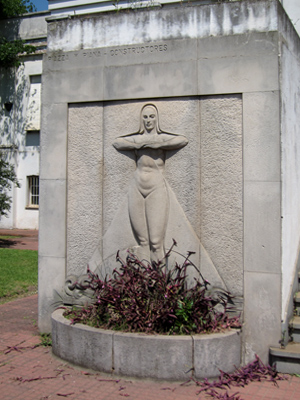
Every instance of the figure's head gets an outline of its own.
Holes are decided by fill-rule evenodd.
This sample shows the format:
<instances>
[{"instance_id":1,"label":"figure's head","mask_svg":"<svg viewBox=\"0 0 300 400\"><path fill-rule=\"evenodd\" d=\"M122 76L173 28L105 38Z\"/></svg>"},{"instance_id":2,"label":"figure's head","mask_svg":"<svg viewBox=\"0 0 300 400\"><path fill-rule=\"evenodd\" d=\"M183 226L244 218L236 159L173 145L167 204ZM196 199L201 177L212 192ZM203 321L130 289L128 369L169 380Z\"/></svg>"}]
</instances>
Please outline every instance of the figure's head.
<instances>
[{"instance_id":1,"label":"figure's head","mask_svg":"<svg viewBox=\"0 0 300 400\"><path fill-rule=\"evenodd\" d=\"M159 132L158 117L158 111L156 107L152 104L146 104L142 109L140 119L141 117L140 124L140 132L146 132L144 131L150 132L154 129L155 129Z\"/></svg>"}]
</instances>

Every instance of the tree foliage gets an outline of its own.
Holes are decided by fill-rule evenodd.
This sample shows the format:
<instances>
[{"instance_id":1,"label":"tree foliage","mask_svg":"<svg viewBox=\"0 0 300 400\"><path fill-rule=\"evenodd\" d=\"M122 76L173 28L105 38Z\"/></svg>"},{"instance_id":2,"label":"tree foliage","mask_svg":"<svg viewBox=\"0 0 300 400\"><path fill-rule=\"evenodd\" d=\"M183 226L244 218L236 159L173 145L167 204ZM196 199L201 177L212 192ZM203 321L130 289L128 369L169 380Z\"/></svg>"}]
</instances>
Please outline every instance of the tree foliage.
<instances>
[{"instance_id":1,"label":"tree foliage","mask_svg":"<svg viewBox=\"0 0 300 400\"><path fill-rule=\"evenodd\" d=\"M24 14L29 12L33 12L37 10L33 3L29 0L0 0L0 19L3 19L12 17Z\"/></svg>"},{"instance_id":2,"label":"tree foliage","mask_svg":"<svg viewBox=\"0 0 300 400\"><path fill-rule=\"evenodd\" d=\"M3 154L0 153L0 219L3 215L7 216L10 209L12 200L11 199L7 192L11 189L12 185L14 185L17 187L21 187L17 179L15 171L13 166L4 160Z\"/></svg>"},{"instance_id":3,"label":"tree foliage","mask_svg":"<svg viewBox=\"0 0 300 400\"><path fill-rule=\"evenodd\" d=\"M13 67L17 67L21 64L20 59L20 54L30 54L35 51L35 47L31 45L27 45L24 40L18 39L13 41L9 41L4 37L0 37L0 67L8 68ZM0 20L24 14L28 12L32 12L36 10L35 6L34 6L30 0L0 0Z\"/></svg>"},{"instance_id":4,"label":"tree foliage","mask_svg":"<svg viewBox=\"0 0 300 400\"><path fill-rule=\"evenodd\" d=\"M5 37L0 37L0 67L8 68L13 67L18 67L21 63L20 58L20 54L32 54L35 50L35 46L25 44L25 41L18 39L14 41L10 42Z\"/></svg>"}]
</instances>

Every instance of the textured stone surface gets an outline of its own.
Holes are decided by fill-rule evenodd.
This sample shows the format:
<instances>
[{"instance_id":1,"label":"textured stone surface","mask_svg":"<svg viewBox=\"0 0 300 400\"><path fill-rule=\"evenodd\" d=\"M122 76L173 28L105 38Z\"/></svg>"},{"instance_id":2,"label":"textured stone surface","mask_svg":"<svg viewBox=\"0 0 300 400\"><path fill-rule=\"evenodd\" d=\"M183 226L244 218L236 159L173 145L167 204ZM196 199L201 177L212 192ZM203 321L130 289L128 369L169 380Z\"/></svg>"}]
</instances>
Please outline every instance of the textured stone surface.
<instances>
[{"instance_id":1,"label":"textured stone surface","mask_svg":"<svg viewBox=\"0 0 300 400\"><path fill-rule=\"evenodd\" d=\"M191 369L193 365L192 344L192 337L188 336L175 337L171 336L161 336L136 334L122 333L114 333L114 366L116 374L146 378L182 380L186 379L192 375Z\"/></svg>"},{"instance_id":2,"label":"textured stone surface","mask_svg":"<svg viewBox=\"0 0 300 400\"><path fill-rule=\"evenodd\" d=\"M39 329L41 333L47 333L51 332L51 314L57 306L61 305L61 302L55 303L55 300L61 300L56 298L55 297L53 291L54 287L57 291L62 288L65 277L65 257L57 257L49 256L51 257L43 256L39 255L39 268L38 281L39 293L43 293L43 296L39 296L38 305L38 311L39 319L38 323ZM48 283L51 282L51 285Z\"/></svg>"},{"instance_id":3,"label":"textured stone surface","mask_svg":"<svg viewBox=\"0 0 300 400\"><path fill-rule=\"evenodd\" d=\"M244 175L245 181L280 181L280 136L279 115L278 111L279 107L279 92L274 92L245 93L243 96L243 109L248 111L243 115L244 135Z\"/></svg>"},{"instance_id":4,"label":"textured stone surface","mask_svg":"<svg viewBox=\"0 0 300 400\"><path fill-rule=\"evenodd\" d=\"M266 32L251 32L243 34L215 36L205 37L198 39L198 59L208 59L228 57L232 58L241 57L247 57L267 55L277 55L278 49L278 31L264 33Z\"/></svg>"},{"instance_id":5,"label":"textured stone surface","mask_svg":"<svg viewBox=\"0 0 300 400\"><path fill-rule=\"evenodd\" d=\"M62 315L63 310L58 310L54 312L52 320L52 349L54 354L77 365L96 370L100 370L104 372L111 373L113 368L112 362L113 358L113 332L100 329L97 329L79 324L75 327L71 325L70 320L65 319Z\"/></svg>"},{"instance_id":6,"label":"textured stone surface","mask_svg":"<svg viewBox=\"0 0 300 400\"><path fill-rule=\"evenodd\" d=\"M92 48L143 43L175 38L182 39L202 37L235 35L252 32L271 32L277 29L277 1L261 1L256 2L237 4L235 2L222 4L181 7L173 8L171 13L169 7L158 10L147 10L138 12L102 14L100 18L79 18L72 20L65 19L61 21L55 21L49 24L48 37L48 47L50 51L68 51Z\"/></svg>"},{"instance_id":7,"label":"textured stone surface","mask_svg":"<svg viewBox=\"0 0 300 400\"><path fill-rule=\"evenodd\" d=\"M300 224L300 146L300 127L299 123L300 101L300 93L299 89L295 83L300 81L300 77L299 38L287 20L287 16L283 17L285 36L289 38L288 42L281 42L282 66L281 112L280 113L282 133L281 137L282 145L282 159L281 163L282 173L282 253L283 287L283 298L282 319L286 320L289 300L292 295L291 289L293 280L297 273L297 260L300 256L300 232L299 228Z\"/></svg>"},{"instance_id":8,"label":"textured stone surface","mask_svg":"<svg viewBox=\"0 0 300 400\"><path fill-rule=\"evenodd\" d=\"M194 375L196 379L203 378L208 378L218 376L221 370L229 373L234 371L236 367L240 364L241 350L241 336L240 331L234 331L210 335L197 335L193 336L194 344Z\"/></svg>"},{"instance_id":9,"label":"textured stone surface","mask_svg":"<svg viewBox=\"0 0 300 400\"><path fill-rule=\"evenodd\" d=\"M278 74L278 55L270 55L264 56L258 55L249 58L243 57L225 57L205 59L200 59L198 63L198 92L203 95L225 93L235 93L257 91L270 91L279 89Z\"/></svg>"},{"instance_id":10,"label":"textured stone surface","mask_svg":"<svg viewBox=\"0 0 300 400\"><path fill-rule=\"evenodd\" d=\"M264 363L268 363L269 347L272 345L278 345L281 335L280 312L279 314L281 300L280 285L280 274L253 272L245 272L245 297L244 316L245 320L243 338L243 350L244 356L243 363L247 363L253 360L256 353Z\"/></svg>"},{"instance_id":11,"label":"textured stone surface","mask_svg":"<svg viewBox=\"0 0 300 400\"><path fill-rule=\"evenodd\" d=\"M84 272L88 262L94 250L98 245L102 237L102 190L103 168L103 107L101 103L95 104L91 103L87 105L70 105L69 110L68 149L68 171L67 204L67 274L79 274Z\"/></svg>"},{"instance_id":12,"label":"textured stone surface","mask_svg":"<svg viewBox=\"0 0 300 400\"><path fill-rule=\"evenodd\" d=\"M201 241L211 257L212 261L223 278L227 286L232 293L241 295L243 290L243 184L242 145L242 101L239 95L233 96L220 96L203 98L200 102L201 118L201 201Z\"/></svg>"},{"instance_id":13,"label":"textured stone surface","mask_svg":"<svg viewBox=\"0 0 300 400\"><path fill-rule=\"evenodd\" d=\"M43 98L42 107L42 130L40 146L40 150L43 155L43 159L41 163L40 174L40 179L66 179L66 171L67 167L66 163L67 129L67 114L68 116L67 104L49 104L44 96Z\"/></svg>"},{"instance_id":14,"label":"textured stone surface","mask_svg":"<svg viewBox=\"0 0 300 400\"><path fill-rule=\"evenodd\" d=\"M66 257L66 227L65 223L66 219L66 180L40 180L40 219L39 248L39 256L62 257Z\"/></svg>"},{"instance_id":15,"label":"textured stone surface","mask_svg":"<svg viewBox=\"0 0 300 400\"><path fill-rule=\"evenodd\" d=\"M78 365L106 372L112 372L116 374L141 378L153 378L163 380L181 380L186 381L195 372L195 378L214 377L219 375L219 368L226 372L230 372L240 365L240 336L239 331L230 331L218 334L187 336L150 335L139 333L125 333L109 330L96 329L80 324L70 325L70 321L62 316L64 310L56 310L52 315L52 337L54 354L62 358Z\"/></svg>"},{"instance_id":16,"label":"textured stone surface","mask_svg":"<svg viewBox=\"0 0 300 400\"><path fill-rule=\"evenodd\" d=\"M245 271L250 271L280 273L280 236L281 232L280 209L280 182L246 182L244 192L245 199L244 224L245 228L244 247Z\"/></svg>"},{"instance_id":17,"label":"textured stone surface","mask_svg":"<svg viewBox=\"0 0 300 400\"><path fill-rule=\"evenodd\" d=\"M78 67L75 59L70 62L66 63L66 71L62 68L56 68L60 71L55 73L55 67L53 71L51 69L53 62L48 66L47 58L44 67L43 80L47 80L48 84L43 89L43 94L44 98L56 103L62 103L72 102L76 99L78 101L88 101L103 100L103 68L97 64L96 67L87 68L88 72L83 69ZM57 61L58 65L64 65L64 61ZM74 62L73 67L72 66L72 61Z\"/></svg>"},{"instance_id":18,"label":"textured stone surface","mask_svg":"<svg viewBox=\"0 0 300 400\"><path fill-rule=\"evenodd\" d=\"M128 66L118 67L111 66L106 68L104 72L105 77L104 80L105 84L104 89L104 98L108 100L139 98L143 98L175 96L184 95L182 96L197 95L197 62L192 60L187 61L174 62L166 64L162 63L148 64L141 64ZM174 80L176 83L174 86Z\"/></svg>"}]
</instances>

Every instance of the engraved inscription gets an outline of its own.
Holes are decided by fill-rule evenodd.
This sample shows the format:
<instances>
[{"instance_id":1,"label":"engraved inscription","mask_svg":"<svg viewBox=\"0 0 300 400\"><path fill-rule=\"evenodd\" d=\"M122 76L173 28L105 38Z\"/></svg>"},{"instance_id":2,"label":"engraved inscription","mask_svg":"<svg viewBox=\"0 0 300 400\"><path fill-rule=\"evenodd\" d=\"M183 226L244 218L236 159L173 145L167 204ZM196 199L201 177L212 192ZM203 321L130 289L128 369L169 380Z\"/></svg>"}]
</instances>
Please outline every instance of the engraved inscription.
<instances>
[{"instance_id":1,"label":"engraved inscription","mask_svg":"<svg viewBox=\"0 0 300 400\"><path fill-rule=\"evenodd\" d=\"M50 60L59 62L64 61L68 61L69 59L69 55L67 54L53 54L50 56L48 56L48 60L50 61L52 61Z\"/></svg>"},{"instance_id":2,"label":"engraved inscription","mask_svg":"<svg viewBox=\"0 0 300 400\"><path fill-rule=\"evenodd\" d=\"M106 51L102 50L98 50L94 51L87 51L83 52L83 57L100 57L107 54Z\"/></svg>"},{"instance_id":3,"label":"engraved inscription","mask_svg":"<svg viewBox=\"0 0 300 400\"><path fill-rule=\"evenodd\" d=\"M119 48L106 48L94 50L84 50L80 52L68 53L69 54L59 53L54 53L48 56L49 61L59 62L70 61L70 58L78 58L80 57L85 59L92 58L98 58L106 56L114 57L119 56L139 54L163 53L169 50L167 44L155 44L151 45L131 46Z\"/></svg>"},{"instance_id":4,"label":"engraved inscription","mask_svg":"<svg viewBox=\"0 0 300 400\"><path fill-rule=\"evenodd\" d=\"M168 50L167 44L162 44L160 45L151 45L139 46L123 48L114 49L110 50L110 55L113 56L121 55L134 54L152 53L157 52L164 52Z\"/></svg>"}]
</instances>

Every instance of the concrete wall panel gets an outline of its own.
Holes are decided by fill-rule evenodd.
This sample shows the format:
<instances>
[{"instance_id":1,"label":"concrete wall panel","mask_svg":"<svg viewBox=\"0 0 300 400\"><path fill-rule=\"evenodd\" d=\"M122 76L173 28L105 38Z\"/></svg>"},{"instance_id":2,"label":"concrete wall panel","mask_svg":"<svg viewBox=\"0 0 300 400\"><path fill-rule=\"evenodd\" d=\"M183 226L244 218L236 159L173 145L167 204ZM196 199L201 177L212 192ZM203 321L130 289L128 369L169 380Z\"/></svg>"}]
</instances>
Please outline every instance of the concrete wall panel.
<instances>
[{"instance_id":1,"label":"concrete wall panel","mask_svg":"<svg viewBox=\"0 0 300 400\"><path fill-rule=\"evenodd\" d=\"M40 173L41 179L66 179L66 166L67 138L67 119L68 113L67 104L64 103L60 104L55 104L44 102L42 108L42 132L40 145L43 156Z\"/></svg>"},{"instance_id":2,"label":"concrete wall panel","mask_svg":"<svg viewBox=\"0 0 300 400\"><path fill-rule=\"evenodd\" d=\"M269 346L273 345L276 346L281 337L280 310L281 297L280 288L280 274L257 272L245 272L245 304L244 308L245 322L243 329L244 333L243 337L244 345L243 351L244 355L244 364L253 360L256 353L264 363L268 363L269 355Z\"/></svg>"},{"instance_id":3,"label":"concrete wall panel","mask_svg":"<svg viewBox=\"0 0 300 400\"><path fill-rule=\"evenodd\" d=\"M201 242L207 250L229 289L233 293L242 295L243 291L243 171L242 126L242 100L240 95L230 96L218 96L204 97L200 99L201 121L201 155L200 159L201 173L201 200L199 206L201 222Z\"/></svg>"},{"instance_id":4,"label":"concrete wall panel","mask_svg":"<svg viewBox=\"0 0 300 400\"><path fill-rule=\"evenodd\" d=\"M234 93L277 90L279 89L278 74L278 59L277 55L265 56L261 56L254 57L243 57L217 58L204 60L200 59L198 63L198 92L203 95L207 94Z\"/></svg>"},{"instance_id":5,"label":"concrete wall panel","mask_svg":"<svg viewBox=\"0 0 300 400\"><path fill-rule=\"evenodd\" d=\"M90 103L86 105L70 105L69 109L68 146L67 219L67 268L68 274L82 274L85 270L91 255L99 243L102 236L102 191L103 169L103 107L101 103Z\"/></svg>"},{"instance_id":6,"label":"concrete wall panel","mask_svg":"<svg viewBox=\"0 0 300 400\"><path fill-rule=\"evenodd\" d=\"M282 80L281 103L281 129L282 133L281 138L282 158L281 162L282 186L282 248L283 300L282 319L285 320L291 316L287 314L289 300L293 295L293 280L297 280L297 262L300 252L300 176L300 127L299 123L300 101L300 94L299 87L294 83L300 81L300 74L299 39L294 32L290 32L290 36L289 45L292 41L293 47L282 42Z\"/></svg>"},{"instance_id":7,"label":"concrete wall panel","mask_svg":"<svg viewBox=\"0 0 300 400\"><path fill-rule=\"evenodd\" d=\"M100 67L94 68L87 70L79 68L68 70L61 69L59 72L47 71L47 69L43 75L43 81L47 80L48 84L44 86L43 95L47 102L60 103L73 102L75 98L78 101L88 101L103 100L103 69Z\"/></svg>"},{"instance_id":8,"label":"concrete wall panel","mask_svg":"<svg viewBox=\"0 0 300 400\"><path fill-rule=\"evenodd\" d=\"M280 274L280 266L281 244L280 236L281 232L280 205L280 182L247 182L245 185L245 195L244 236L244 256L245 270L250 271L276 273Z\"/></svg>"},{"instance_id":9,"label":"concrete wall panel","mask_svg":"<svg viewBox=\"0 0 300 400\"><path fill-rule=\"evenodd\" d=\"M244 176L246 181L260 181L275 182L280 180L280 134L279 115L278 111L279 107L279 92L244 93L243 97L243 109L245 110L243 119L244 129Z\"/></svg>"},{"instance_id":10,"label":"concrete wall panel","mask_svg":"<svg viewBox=\"0 0 300 400\"><path fill-rule=\"evenodd\" d=\"M181 39L228 35L234 35L252 32L270 32L277 29L277 1L267 2L258 2L235 4L200 5L202 7L188 7L180 6L173 8L171 13L169 8L126 13L109 13L98 18L93 17L71 20L66 19L59 21L54 21L49 24L48 37L48 47L50 51L68 51L92 48L144 43L176 38Z\"/></svg>"},{"instance_id":11,"label":"concrete wall panel","mask_svg":"<svg viewBox=\"0 0 300 400\"><path fill-rule=\"evenodd\" d=\"M54 294L54 288L59 292L63 287L65 279L65 257L46 257L39 255L39 274L38 278L39 290L38 313L39 318L38 325L41 333L51 331L51 314L55 309L61 305L61 300L59 296Z\"/></svg>"},{"instance_id":12,"label":"concrete wall panel","mask_svg":"<svg viewBox=\"0 0 300 400\"><path fill-rule=\"evenodd\" d=\"M66 255L66 180L42 180L40 182L40 221L39 244L39 256L59 257L64 258Z\"/></svg>"},{"instance_id":13,"label":"concrete wall panel","mask_svg":"<svg viewBox=\"0 0 300 400\"><path fill-rule=\"evenodd\" d=\"M180 62L164 64L164 63L145 65L135 65L124 67L106 67L104 74L104 98L107 100L144 98L178 96L188 96L197 94L197 70L196 61L190 61L188 62Z\"/></svg>"}]
</instances>

